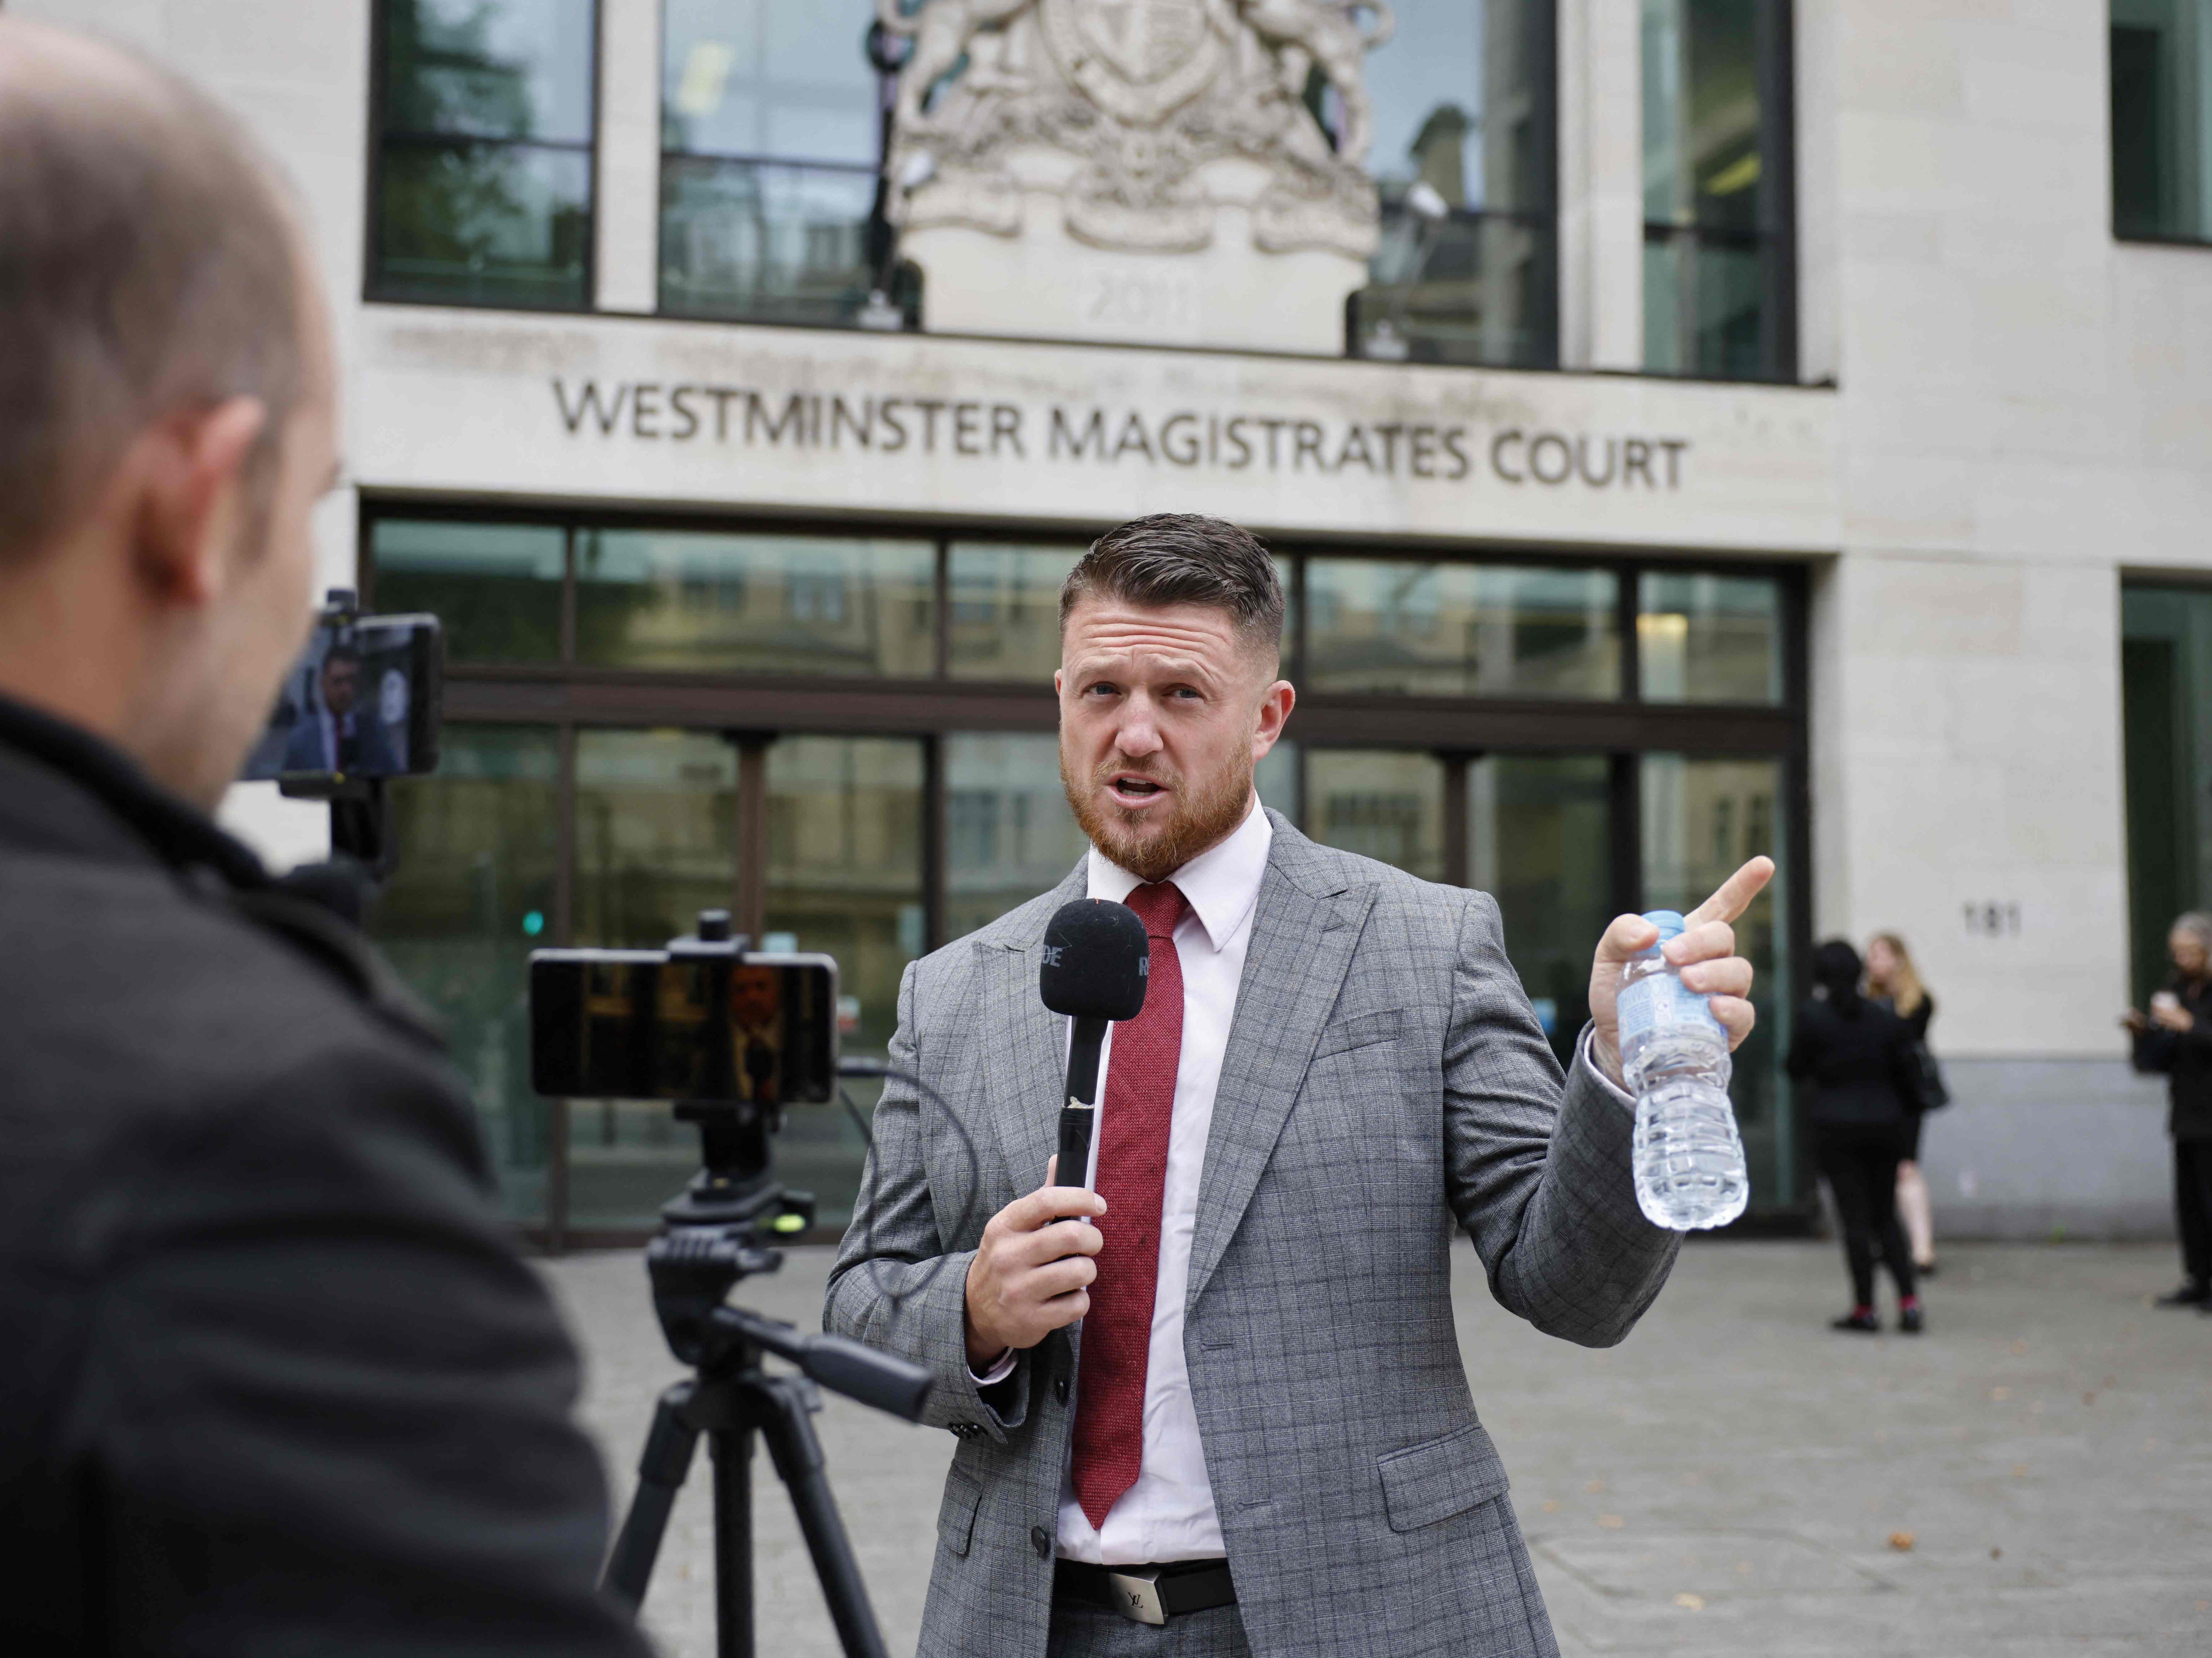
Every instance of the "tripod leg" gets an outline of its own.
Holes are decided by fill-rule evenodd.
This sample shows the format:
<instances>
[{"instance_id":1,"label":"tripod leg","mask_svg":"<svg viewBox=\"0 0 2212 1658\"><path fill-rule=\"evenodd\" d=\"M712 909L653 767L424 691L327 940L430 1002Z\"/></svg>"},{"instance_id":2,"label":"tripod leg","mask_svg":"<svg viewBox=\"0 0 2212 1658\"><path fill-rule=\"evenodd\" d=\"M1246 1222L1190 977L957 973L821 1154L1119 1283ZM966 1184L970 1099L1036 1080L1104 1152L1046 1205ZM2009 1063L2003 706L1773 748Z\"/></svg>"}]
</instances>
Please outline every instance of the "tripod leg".
<instances>
[{"instance_id":1,"label":"tripod leg","mask_svg":"<svg viewBox=\"0 0 2212 1658\"><path fill-rule=\"evenodd\" d=\"M750 1474L753 1448L751 1426L741 1421L738 1426L718 1425L709 1430L709 1447L714 1463L714 1553L719 1658L754 1658L752 1511Z\"/></svg>"},{"instance_id":2,"label":"tripod leg","mask_svg":"<svg viewBox=\"0 0 2212 1658\"><path fill-rule=\"evenodd\" d=\"M779 1477L787 1486L847 1658L886 1658L885 1649L848 1535L826 1478L826 1461L810 1421L811 1399L807 1385L797 1377L763 1376L753 1381L750 1390L757 1401L757 1421L769 1448Z\"/></svg>"},{"instance_id":3,"label":"tripod leg","mask_svg":"<svg viewBox=\"0 0 2212 1658\"><path fill-rule=\"evenodd\" d=\"M602 1576L602 1586L634 1611L641 1602L655 1563L675 1497L688 1472L698 1433L686 1416L695 1388L688 1381L671 1387L660 1396L640 1464L640 1483Z\"/></svg>"}]
</instances>

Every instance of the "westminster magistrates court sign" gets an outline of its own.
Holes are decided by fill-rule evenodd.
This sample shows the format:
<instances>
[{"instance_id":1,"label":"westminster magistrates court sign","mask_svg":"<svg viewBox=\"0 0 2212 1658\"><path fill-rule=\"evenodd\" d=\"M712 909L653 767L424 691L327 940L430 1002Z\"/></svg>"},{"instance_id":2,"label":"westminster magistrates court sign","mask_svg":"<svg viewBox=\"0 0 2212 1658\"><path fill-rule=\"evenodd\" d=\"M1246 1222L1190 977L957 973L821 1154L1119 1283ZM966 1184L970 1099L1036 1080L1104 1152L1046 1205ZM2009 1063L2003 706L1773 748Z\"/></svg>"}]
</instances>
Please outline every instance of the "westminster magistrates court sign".
<instances>
[{"instance_id":1,"label":"westminster magistrates court sign","mask_svg":"<svg viewBox=\"0 0 2212 1658\"><path fill-rule=\"evenodd\" d=\"M366 314L354 448L364 489L819 513L918 513L1049 524L1101 524L1152 510L1212 511L1265 530L1795 552L1835 546L1832 398L1796 388L1711 386L1632 377L1480 371L1248 355L704 325L629 319L540 319L372 307Z\"/></svg>"}]
</instances>

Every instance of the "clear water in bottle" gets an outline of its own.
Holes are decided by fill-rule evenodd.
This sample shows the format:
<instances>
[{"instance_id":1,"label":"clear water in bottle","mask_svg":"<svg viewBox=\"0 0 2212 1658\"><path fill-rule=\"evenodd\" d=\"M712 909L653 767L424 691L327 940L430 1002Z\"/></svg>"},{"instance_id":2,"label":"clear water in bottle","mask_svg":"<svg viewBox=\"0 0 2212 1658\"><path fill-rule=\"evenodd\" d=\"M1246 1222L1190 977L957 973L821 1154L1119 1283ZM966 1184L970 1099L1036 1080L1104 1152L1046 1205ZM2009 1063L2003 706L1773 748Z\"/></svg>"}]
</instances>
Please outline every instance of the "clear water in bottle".
<instances>
[{"instance_id":1,"label":"clear water in bottle","mask_svg":"<svg viewBox=\"0 0 2212 1658\"><path fill-rule=\"evenodd\" d=\"M1625 969L1617 1005L1623 1075L1638 1100L1632 1152L1635 1189L1640 1210L1654 1224L1676 1231L1720 1226L1738 1218L1748 1201L1748 1181L1744 1150L1727 1091L1732 1068L1726 1032L1709 1011L1706 997L1687 990L1660 948L1685 930L1684 918L1675 912L1655 911L1644 917L1660 929L1660 941Z\"/></svg>"}]
</instances>

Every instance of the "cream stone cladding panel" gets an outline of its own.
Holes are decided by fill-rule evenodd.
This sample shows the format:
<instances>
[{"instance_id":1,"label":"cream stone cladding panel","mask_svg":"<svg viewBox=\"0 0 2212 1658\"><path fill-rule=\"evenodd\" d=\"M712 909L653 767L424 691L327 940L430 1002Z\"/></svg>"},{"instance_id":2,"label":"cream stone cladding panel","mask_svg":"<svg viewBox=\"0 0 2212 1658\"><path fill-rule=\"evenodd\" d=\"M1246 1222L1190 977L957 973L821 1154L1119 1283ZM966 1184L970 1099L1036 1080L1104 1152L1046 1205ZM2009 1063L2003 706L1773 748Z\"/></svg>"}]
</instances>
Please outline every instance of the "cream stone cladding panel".
<instances>
[{"instance_id":1,"label":"cream stone cladding panel","mask_svg":"<svg viewBox=\"0 0 2212 1658\"><path fill-rule=\"evenodd\" d=\"M1487 372L1235 355L369 307L355 398L354 471L363 488L535 499L650 501L804 511L950 514L1085 525L1165 508L1213 512L1261 528L1770 553L1832 550L1836 535L1832 395L1803 390L1702 385L1625 377Z\"/></svg>"},{"instance_id":2,"label":"cream stone cladding panel","mask_svg":"<svg viewBox=\"0 0 2212 1658\"><path fill-rule=\"evenodd\" d=\"M1821 647L1832 667L1815 689L1817 904L1822 933L1896 930L1906 938L1941 1006L1941 1047L1947 1054L2067 1055L2114 1052L2113 1022L2125 993L2125 902L2118 730L2117 589L2109 566L1861 554L1843 558L1821 582Z\"/></svg>"}]
</instances>

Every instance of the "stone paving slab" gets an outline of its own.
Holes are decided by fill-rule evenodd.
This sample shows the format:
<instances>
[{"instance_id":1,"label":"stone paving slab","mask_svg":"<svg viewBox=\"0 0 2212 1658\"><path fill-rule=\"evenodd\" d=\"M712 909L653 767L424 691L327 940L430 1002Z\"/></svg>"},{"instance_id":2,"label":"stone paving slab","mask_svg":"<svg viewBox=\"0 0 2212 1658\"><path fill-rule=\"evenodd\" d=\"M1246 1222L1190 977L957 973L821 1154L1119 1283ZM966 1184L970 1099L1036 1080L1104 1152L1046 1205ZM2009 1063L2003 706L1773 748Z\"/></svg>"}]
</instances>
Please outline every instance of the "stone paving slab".
<instances>
[{"instance_id":1,"label":"stone paving slab","mask_svg":"<svg viewBox=\"0 0 2212 1658\"><path fill-rule=\"evenodd\" d=\"M1846 1298L1839 1249L1827 1243L1693 1243L1644 1325L1620 1349L1592 1353L1540 1335L1497 1308L1465 1243L1455 1257L1455 1313L1479 1411L1498 1439L1565 1658L2200 1658L2212 1651L2212 1319L2147 1305L2177 1274L2172 1246L1953 1245L1929 1294L1928 1336L1848 1337L1824 1327ZM912 1653L920 1624L939 1491L953 1441L832 1399L816 1422L891 1652ZM617 1500L626 1501L654 1394L679 1373L659 1339L637 1256L594 1254L545 1265L587 1354L586 1424L607 1453ZM758 1462L760 1650L765 1658L831 1658L838 1650L790 1512L763 1458ZM704 1457L677 1509L647 1621L668 1658L711 1658L711 1572ZM816 1329L830 1251L799 1249L779 1275L745 1284L742 1303Z\"/></svg>"}]
</instances>

